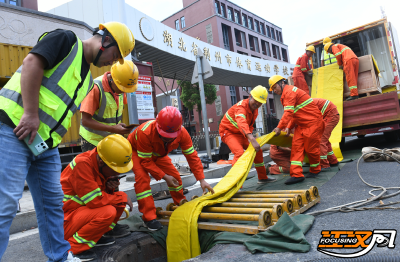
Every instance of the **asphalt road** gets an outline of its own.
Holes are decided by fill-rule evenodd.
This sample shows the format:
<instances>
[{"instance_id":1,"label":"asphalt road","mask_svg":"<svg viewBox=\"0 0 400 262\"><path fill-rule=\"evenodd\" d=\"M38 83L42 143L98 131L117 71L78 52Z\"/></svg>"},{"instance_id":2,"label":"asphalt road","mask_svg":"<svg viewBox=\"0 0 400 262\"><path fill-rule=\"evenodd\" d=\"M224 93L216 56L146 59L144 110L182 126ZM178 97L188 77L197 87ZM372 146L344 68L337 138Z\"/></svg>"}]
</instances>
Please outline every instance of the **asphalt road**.
<instances>
[{"instance_id":1,"label":"asphalt road","mask_svg":"<svg viewBox=\"0 0 400 262\"><path fill-rule=\"evenodd\" d=\"M334 213L324 214L317 216L312 227L305 235L307 240L311 245L310 251L306 253L262 253L250 254L243 245L233 244L216 246L208 252L190 260L191 261L227 261L231 262L236 261L314 261L315 259L334 258L317 251L317 246L321 237L321 230L343 230L347 231L362 230L387 229L392 229L396 230L400 228L400 214L399 210L371 210L369 211L364 211L345 213ZM357 174L356 170L357 160L347 164L329 181L318 189L322 200L319 204L307 211L308 213L359 200L366 199L370 197L368 193L372 188L363 183ZM375 185L387 187L400 187L400 165L396 162L384 162L366 163L361 161L359 168L362 176L366 182ZM361 139L353 139L346 142L345 149L349 150L358 149L361 151L362 147L368 146L372 146L380 148L389 148L400 147L400 142L389 143L384 140L383 135L372 135ZM400 239L397 234L395 241L396 246L393 250L386 247L375 247L364 257L371 256L381 255L394 256L400 256ZM388 199L382 200L386 203L400 201L400 195ZM362 249L348 250L333 250L328 250L334 252L353 253ZM400 207L400 203L394 206ZM384 261L374 259L373 261ZM396 192L393 189L391 193Z\"/></svg>"},{"instance_id":2,"label":"asphalt road","mask_svg":"<svg viewBox=\"0 0 400 262\"><path fill-rule=\"evenodd\" d=\"M193 259L191 261L263 261L310 261L320 258L328 258L330 257L316 250L322 230L345 230L349 231L358 230L391 229L400 229L400 212L396 210L376 210L345 213L334 213L317 216L315 222L305 237L312 246L308 253L260 253L250 254L243 245L232 244L215 246L212 250ZM368 192L372 189L361 181L356 172L356 161L345 165L331 180L319 188L321 203L309 210L311 212L354 201L369 198ZM40 244L39 235L32 230L32 235L20 237L10 241L8 248L2 260L3 262L32 261L47 261ZM364 179L371 184L387 187L400 186L399 177L400 166L396 163L390 162L364 163L360 163L360 171ZM360 149L365 146L372 146L380 148L387 148L400 147L400 142L390 143L385 142L383 135L374 135L359 139L353 139L346 142L346 150ZM374 247L366 256L377 255L400 255L400 247L396 246L393 250L386 247ZM193 190L186 195L189 200L192 195L200 195L202 190L198 188ZM156 201L156 205L164 208L172 199ZM383 201L386 203L393 201L400 201L400 195ZM399 236L396 236L395 244L400 244ZM136 207L134 213L138 212Z\"/></svg>"}]
</instances>

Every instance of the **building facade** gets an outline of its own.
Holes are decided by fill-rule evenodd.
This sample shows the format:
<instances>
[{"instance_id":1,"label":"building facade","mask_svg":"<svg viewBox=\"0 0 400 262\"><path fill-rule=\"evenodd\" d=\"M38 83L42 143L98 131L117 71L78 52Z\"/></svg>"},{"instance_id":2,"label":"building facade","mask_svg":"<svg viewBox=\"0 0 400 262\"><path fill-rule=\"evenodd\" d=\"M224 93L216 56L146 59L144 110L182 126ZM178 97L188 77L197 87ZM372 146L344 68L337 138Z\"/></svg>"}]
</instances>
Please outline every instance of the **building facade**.
<instances>
[{"instance_id":1,"label":"building facade","mask_svg":"<svg viewBox=\"0 0 400 262\"><path fill-rule=\"evenodd\" d=\"M268 21L227 0L183 0L183 9L182 9L163 20L162 23L174 29L208 43L237 53L267 60L278 61L290 63L289 59L288 46L284 44L282 29ZM252 88L233 86L216 86L217 90L217 99L215 103L211 105L207 105L208 120L211 131L218 131L219 122L227 110L233 105L243 99L247 99ZM196 122L196 131L202 131L202 127L199 122L198 114L194 112L189 113L183 106L183 112L186 123L192 121ZM263 110L269 113L274 113L273 95L269 93L268 102ZM261 127L262 120L258 119L257 127ZM259 112L261 117L261 109Z\"/></svg>"}]
</instances>

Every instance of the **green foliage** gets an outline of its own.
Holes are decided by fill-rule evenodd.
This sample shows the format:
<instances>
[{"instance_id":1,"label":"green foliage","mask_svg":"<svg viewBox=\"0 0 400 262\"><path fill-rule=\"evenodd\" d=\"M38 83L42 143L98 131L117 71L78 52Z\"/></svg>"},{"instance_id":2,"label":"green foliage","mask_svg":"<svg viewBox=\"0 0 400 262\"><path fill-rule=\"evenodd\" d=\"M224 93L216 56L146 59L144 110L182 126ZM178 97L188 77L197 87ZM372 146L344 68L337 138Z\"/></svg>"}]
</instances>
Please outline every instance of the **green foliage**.
<instances>
[{"instance_id":1,"label":"green foliage","mask_svg":"<svg viewBox=\"0 0 400 262\"><path fill-rule=\"evenodd\" d=\"M186 81L182 83L181 81L178 81L178 85L181 85L182 89L180 100L181 100L187 109L192 110L196 107L197 111L202 111L201 104L199 87L198 83L194 84L189 83L191 82ZM213 104L217 97L216 94L216 88L214 85L208 84L204 84L204 87L206 104Z\"/></svg>"}]
</instances>

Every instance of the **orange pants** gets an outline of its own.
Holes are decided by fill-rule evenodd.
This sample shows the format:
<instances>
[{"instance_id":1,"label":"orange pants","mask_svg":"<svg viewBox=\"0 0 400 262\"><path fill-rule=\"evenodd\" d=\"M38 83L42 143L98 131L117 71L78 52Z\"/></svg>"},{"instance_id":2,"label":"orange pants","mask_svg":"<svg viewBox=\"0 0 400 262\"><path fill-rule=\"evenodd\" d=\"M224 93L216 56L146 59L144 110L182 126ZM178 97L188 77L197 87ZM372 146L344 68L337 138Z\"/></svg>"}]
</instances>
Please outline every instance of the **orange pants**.
<instances>
[{"instance_id":1,"label":"orange pants","mask_svg":"<svg viewBox=\"0 0 400 262\"><path fill-rule=\"evenodd\" d=\"M316 174L321 171L320 160L320 147L321 137L323 133L324 129L324 122L322 121L306 127L297 126L295 129L294 136L292 142L291 160L290 173L291 177L304 177L303 172L302 165L304 158L306 152L309 158L310 166L310 172Z\"/></svg>"},{"instance_id":2,"label":"orange pants","mask_svg":"<svg viewBox=\"0 0 400 262\"><path fill-rule=\"evenodd\" d=\"M150 221L156 218L156 210L153 197L152 198L150 183L150 176L140 163L140 159L135 151L132 153L133 169L132 169L135 175L135 182L134 186L138 202L139 210L143 215L142 217L143 221ZM168 156L158 157L155 163L161 170L167 174L172 176L178 181L179 185L178 187L169 187L169 190L175 204L178 205L182 199L186 199L183 193L182 181L179 173Z\"/></svg>"},{"instance_id":3,"label":"orange pants","mask_svg":"<svg viewBox=\"0 0 400 262\"><path fill-rule=\"evenodd\" d=\"M294 86L295 86L304 91L309 95L309 88L306 81L304 76L300 76L298 77L293 77Z\"/></svg>"},{"instance_id":4,"label":"orange pants","mask_svg":"<svg viewBox=\"0 0 400 262\"><path fill-rule=\"evenodd\" d=\"M321 168L325 168L330 167L330 164L337 164L338 162L337 158L336 157L333 152L329 139L333 130L338 123L340 118L340 116L337 110L335 110L336 112L331 113L331 114L324 117L325 127L323 134L321 138L320 152L321 156Z\"/></svg>"},{"instance_id":5,"label":"orange pants","mask_svg":"<svg viewBox=\"0 0 400 262\"><path fill-rule=\"evenodd\" d=\"M234 158L232 162L232 166L236 163L239 158L243 155L244 151L248 148L249 144L249 143L248 139L241 134L239 134L225 133L222 137L222 141L226 144L227 144L231 151L234 155ZM256 154L255 159L254 161L256 170L258 175L258 179L267 179L266 171L264 163L262 150L259 150Z\"/></svg>"},{"instance_id":6,"label":"orange pants","mask_svg":"<svg viewBox=\"0 0 400 262\"><path fill-rule=\"evenodd\" d=\"M344 62L343 68L346 78L346 80L350 90L350 96L358 96L357 84L359 67L359 62L358 58L353 58L349 60Z\"/></svg>"},{"instance_id":7,"label":"orange pants","mask_svg":"<svg viewBox=\"0 0 400 262\"><path fill-rule=\"evenodd\" d=\"M86 206L83 206L73 211L69 216L68 221L64 220L64 238L71 244L71 250L74 254L78 254L91 248L94 247L103 234L113 229L124 210L125 205L121 204L116 206L108 205L98 208L91 209Z\"/></svg>"},{"instance_id":8,"label":"orange pants","mask_svg":"<svg viewBox=\"0 0 400 262\"><path fill-rule=\"evenodd\" d=\"M291 152L280 150L275 145L271 145L270 150L270 156L271 158L276 164L270 166L269 170L270 174L274 174L289 173L290 171L290 158Z\"/></svg>"}]
</instances>

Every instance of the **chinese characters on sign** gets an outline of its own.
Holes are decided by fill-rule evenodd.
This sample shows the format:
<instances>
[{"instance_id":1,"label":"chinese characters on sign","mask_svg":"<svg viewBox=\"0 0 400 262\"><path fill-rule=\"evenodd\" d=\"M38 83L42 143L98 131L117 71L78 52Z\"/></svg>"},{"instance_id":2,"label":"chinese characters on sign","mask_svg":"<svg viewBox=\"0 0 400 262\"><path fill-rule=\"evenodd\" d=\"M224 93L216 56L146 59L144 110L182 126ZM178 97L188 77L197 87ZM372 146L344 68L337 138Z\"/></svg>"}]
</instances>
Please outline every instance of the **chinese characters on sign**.
<instances>
[{"instance_id":1,"label":"chinese characters on sign","mask_svg":"<svg viewBox=\"0 0 400 262\"><path fill-rule=\"evenodd\" d=\"M178 48L182 51L186 52L187 48L186 50L186 47L184 47L185 43L184 44L183 38L180 38L179 43L178 41L179 47Z\"/></svg>"},{"instance_id":2,"label":"chinese characters on sign","mask_svg":"<svg viewBox=\"0 0 400 262\"><path fill-rule=\"evenodd\" d=\"M279 67L276 65L274 65L274 70L277 75L279 72Z\"/></svg>"},{"instance_id":3,"label":"chinese characters on sign","mask_svg":"<svg viewBox=\"0 0 400 262\"><path fill-rule=\"evenodd\" d=\"M196 56L197 56L198 51L197 47L198 47L193 41L192 48L193 48L191 52L193 52L193 55Z\"/></svg>"},{"instance_id":4,"label":"chinese characters on sign","mask_svg":"<svg viewBox=\"0 0 400 262\"><path fill-rule=\"evenodd\" d=\"M228 55L230 54L227 54L226 57L228 65L230 66L231 62L231 58L233 58Z\"/></svg>"},{"instance_id":5,"label":"chinese characters on sign","mask_svg":"<svg viewBox=\"0 0 400 262\"><path fill-rule=\"evenodd\" d=\"M211 61L209 48L204 48L203 51L204 51L204 55L205 59L209 59L207 60Z\"/></svg>"},{"instance_id":6,"label":"chinese characters on sign","mask_svg":"<svg viewBox=\"0 0 400 262\"><path fill-rule=\"evenodd\" d=\"M216 62L218 62L219 60L220 64L222 64L221 57L221 56L220 52L216 52L215 54Z\"/></svg>"},{"instance_id":7,"label":"chinese characters on sign","mask_svg":"<svg viewBox=\"0 0 400 262\"><path fill-rule=\"evenodd\" d=\"M236 60L237 67L239 67L239 68L243 67L243 66L239 57L237 57Z\"/></svg>"},{"instance_id":8,"label":"chinese characters on sign","mask_svg":"<svg viewBox=\"0 0 400 262\"><path fill-rule=\"evenodd\" d=\"M262 71L260 63L256 62L255 65L256 71L257 69L260 73Z\"/></svg>"},{"instance_id":9,"label":"chinese characters on sign","mask_svg":"<svg viewBox=\"0 0 400 262\"><path fill-rule=\"evenodd\" d=\"M288 73L288 69L287 66L283 66L283 74L285 75L289 75Z\"/></svg>"},{"instance_id":10,"label":"chinese characters on sign","mask_svg":"<svg viewBox=\"0 0 400 262\"><path fill-rule=\"evenodd\" d=\"M251 60L248 59L244 61L248 64L247 65L248 70L252 71L251 70Z\"/></svg>"},{"instance_id":11,"label":"chinese characters on sign","mask_svg":"<svg viewBox=\"0 0 400 262\"><path fill-rule=\"evenodd\" d=\"M265 71L269 73L270 73L270 67L268 63L266 66L265 64Z\"/></svg>"},{"instance_id":12,"label":"chinese characters on sign","mask_svg":"<svg viewBox=\"0 0 400 262\"><path fill-rule=\"evenodd\" d=\"M152 94L151 77L147 76L139 76L138 83L138 87L136 93L135 91L136 96L138 115L139 120L146 119L153 119L154 117L154 109L153 105Z\"/></svg>"},{"instance_id":13,"label":"chinese characters on sign","mask_svg":"<svg viewBox=\"0 0 400 262\"><path fill-rule=\"evenodd\" d=\"M164 39L164 43L167 43L167 47L169 44L172 48L173 47L172 40L172 35L165 30L163 34Z\"/></svg>"}]
</instances>

